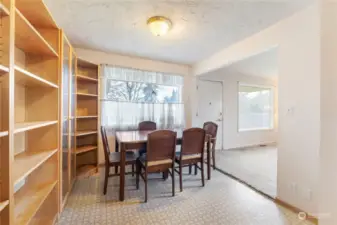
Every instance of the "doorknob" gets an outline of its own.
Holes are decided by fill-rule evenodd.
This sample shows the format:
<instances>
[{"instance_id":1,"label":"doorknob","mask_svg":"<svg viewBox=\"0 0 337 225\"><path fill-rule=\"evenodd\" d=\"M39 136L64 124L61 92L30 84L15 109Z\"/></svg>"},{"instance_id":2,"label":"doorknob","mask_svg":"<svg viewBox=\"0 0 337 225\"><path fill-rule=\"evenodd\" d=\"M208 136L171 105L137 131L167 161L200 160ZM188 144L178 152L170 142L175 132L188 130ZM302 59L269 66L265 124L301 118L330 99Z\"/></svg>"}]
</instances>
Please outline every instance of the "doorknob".
<instances>
[{"instance_id":1,"label":"doorknob","mask_svg":"<svg viewBox=\"0 0 337 225\"><path fill-rule=\"evenodd\" d=\"M219 114L219 118L215 121L219 121L218 122L222 121L223 117L223 115L221 111Z\"/></svg>"}]
</instances>

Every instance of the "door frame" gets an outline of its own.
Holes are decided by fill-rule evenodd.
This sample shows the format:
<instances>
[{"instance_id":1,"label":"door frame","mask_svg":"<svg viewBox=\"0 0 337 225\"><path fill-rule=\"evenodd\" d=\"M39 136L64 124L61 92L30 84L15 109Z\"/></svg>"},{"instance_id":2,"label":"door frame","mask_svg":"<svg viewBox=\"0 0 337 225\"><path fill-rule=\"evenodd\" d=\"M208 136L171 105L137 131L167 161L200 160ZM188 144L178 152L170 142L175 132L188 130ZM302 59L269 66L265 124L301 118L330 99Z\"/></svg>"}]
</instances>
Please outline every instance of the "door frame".
<instances>
[{"instance_id":1,"label":"door frame","mask_svg":"<svg viewBox=\"0 0 337 225\"><path fill-rule=\"evenodd\" d=\"M199 121L199 111L200 107L199 102L199 88L200 81L203 81L215 83L220 83L221 85L221 102L222 114L220 118L221 118L221 124L222 124L221 128L222 140L221 144L220 149L215 149L218 150L223 150L224 132L224 111L224 101L223 103L224 95L224 88L223 81L219 80L215 80L203 79L202 77L198 77L197 80L196 85L197 101L197 105L196 118L197 116Z\"/></svg>"}]
</instances>

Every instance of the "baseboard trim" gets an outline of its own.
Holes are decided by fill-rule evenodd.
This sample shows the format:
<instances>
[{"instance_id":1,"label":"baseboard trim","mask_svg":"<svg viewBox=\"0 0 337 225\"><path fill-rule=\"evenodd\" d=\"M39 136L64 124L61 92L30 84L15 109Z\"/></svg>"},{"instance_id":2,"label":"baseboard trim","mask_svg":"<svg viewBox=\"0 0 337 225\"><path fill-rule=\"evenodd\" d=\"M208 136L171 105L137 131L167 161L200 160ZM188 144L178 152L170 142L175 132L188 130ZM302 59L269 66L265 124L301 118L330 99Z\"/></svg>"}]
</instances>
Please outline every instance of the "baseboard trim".
<instances>
[{"instance_id":1,"label":"baseboard trim","mask_svg":"<svg viewBox=\"0 0 337 225\"><path fill-rule=\"evenodd\" d=\"M311 215L303 210L300 209L288 203L283 201L276 197L274 200L274 202L292 211L297 214L301 213L305 213L306 215L306 220L310 221L315 224L318 225L318 218L315 218L317 217Z\"/></svg>"},{"instance_id":2,"label":"baseboard trim","mask_svg":"<svg viewBox=\"0 0 337 225\"><path fill-rule=\"evenodd\" d=\"M237 150L241 149L250 148L264 146L268 146L277 145L277 142L269 142L267 143L263 143L251 145L247 145L238 147L223 149L224 150Z\"/></svg>"}]
</instances>

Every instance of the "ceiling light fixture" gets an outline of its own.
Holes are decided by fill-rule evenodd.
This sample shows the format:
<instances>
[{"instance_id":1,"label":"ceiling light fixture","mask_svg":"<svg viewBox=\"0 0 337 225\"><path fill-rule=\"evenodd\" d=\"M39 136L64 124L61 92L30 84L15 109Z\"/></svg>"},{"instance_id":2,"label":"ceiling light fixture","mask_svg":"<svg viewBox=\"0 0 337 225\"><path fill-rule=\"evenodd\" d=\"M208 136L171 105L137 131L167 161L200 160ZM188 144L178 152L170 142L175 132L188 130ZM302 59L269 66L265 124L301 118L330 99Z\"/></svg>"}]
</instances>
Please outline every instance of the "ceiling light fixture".
<instances>
[{"instance_id":1,"label":"ceiling light fixture","mask_svg":"<svg viewBox=\"0 0 337 225\"><path fill-rule=\"evenodd\" d=\"M160 16L156 16L149 18L147 21L147 23L151 32L156 36L162 36L164 35L171 29L172 25L171 21L167 18Z\"/></svg>"}]
</instances>

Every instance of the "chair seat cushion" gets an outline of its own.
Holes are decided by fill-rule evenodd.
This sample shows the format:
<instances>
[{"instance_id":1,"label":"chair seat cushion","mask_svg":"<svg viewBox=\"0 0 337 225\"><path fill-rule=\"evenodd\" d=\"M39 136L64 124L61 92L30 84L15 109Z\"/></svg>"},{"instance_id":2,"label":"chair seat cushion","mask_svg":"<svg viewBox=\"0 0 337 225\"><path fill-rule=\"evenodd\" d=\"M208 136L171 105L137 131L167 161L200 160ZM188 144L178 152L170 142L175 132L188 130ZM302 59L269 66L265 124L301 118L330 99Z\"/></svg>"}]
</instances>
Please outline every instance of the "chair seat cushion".
<instances>
[{"instance_id":1,"label":"chair seat cushion","mask_svg":"<svg viewBox=\"0 0 337 225\"><path fill-rule=\"evenodd\" d=\"M202 155L200 154L191 154L187 155L183 155L182 157L182 160L196 159L201 158ZM176 159L179 160L180 160L180 158L181 152L176 152Z\"/></svg>"},{"instance_id":2,"label":"chair seat cushion","mask_svg":"<svg viewBox=\"0 0 337 225\"><path fill-rule=\"evenodd\" d=\"M149 166L153 166L160 165L169 164L173 162L172 159L164 159L164 160L148 161L147 164ZM147 160L146 155L146 154L143 154L138 158L140 162L141 162L144 166Z\"/></svg>"},{"instance_id":3,"label":"chair seat cushion","mask_svg":"<svg viewBox=\"0 0 337 225\"><path fill-rule=\"evenodd\" d=\"M136 152L135 152L129 151L131 152L126 152L125 157L126 162L134 162L136 161L138 157L138 153ZM110 155L110 162L115 163L116 163L120 162L121 158L121 153L119 152L111 152Z\"/></svg>"}]
</instances>

